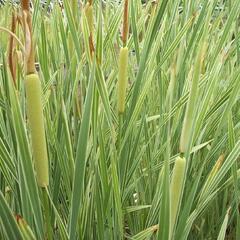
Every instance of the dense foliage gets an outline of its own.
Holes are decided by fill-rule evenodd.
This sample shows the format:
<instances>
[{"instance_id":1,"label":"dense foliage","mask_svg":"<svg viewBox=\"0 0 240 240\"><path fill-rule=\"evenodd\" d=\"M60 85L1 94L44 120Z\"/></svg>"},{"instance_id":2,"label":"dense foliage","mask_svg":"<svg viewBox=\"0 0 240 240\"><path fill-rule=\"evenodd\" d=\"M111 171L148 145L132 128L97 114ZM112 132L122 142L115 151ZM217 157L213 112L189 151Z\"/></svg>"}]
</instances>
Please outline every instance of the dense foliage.
<instances>
[{"instance_id":1,"label":"dense foliage","mask_svg":"<svg viewBox=\"0 0 240 240\"><path fill-rule=\"evenodd\" d=\"M42 88L42 99L45 133L38 134L43 123L35 115L41 104L34 105L34 92L26 99L26 73L26 52L28 41L21 8L15 8L6 3L0 10L0 239L132 239L136 240L155 239L167 240L204 239L240 239L240 195L239 188L240 168L239 164L240 144L240 113L239 109L240 75L240 0L197 0L193 1L177 0L148 1L132 0L127 1L97 0L80 2L64 0L62 8L58 3L53 3L51 11L36 0L31 8L33 37L35 53L35 64ZM37 177L42 158L48 158L49 185L39 184ZM47 157L36 144L46 138ZM119 60L119 54L124 51L125 57ZM46 166L40 171L45 178Z\"/></svg>"}]
</instances>

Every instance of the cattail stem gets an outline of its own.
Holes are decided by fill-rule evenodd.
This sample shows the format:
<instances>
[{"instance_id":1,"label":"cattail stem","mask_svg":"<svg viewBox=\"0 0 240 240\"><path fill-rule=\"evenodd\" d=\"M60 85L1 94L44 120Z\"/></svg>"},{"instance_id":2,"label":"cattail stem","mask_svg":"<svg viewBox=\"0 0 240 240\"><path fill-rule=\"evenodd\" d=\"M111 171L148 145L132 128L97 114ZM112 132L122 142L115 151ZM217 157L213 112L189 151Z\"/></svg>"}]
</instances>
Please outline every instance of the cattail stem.
<instances>
[{"instance_id":1,"label":"cattail stem","mask_svg":"<svg viewBox=\"0 0 240 240\"><path fill-rule=\"evenodd\" d=\"M48 160L46 143L44 127L43 109L41 95L41 87L39 78L37 74L30 74L26 76L25 83L26 94L27 110L29 123L30 127L32 142L33 156L36 173L37 180L39 187L44 187L48 186L49 182L48 165Z\"/></svg>"},{"instance_id":2,"label":"cattail stem","mask_svg":"<svg viewBox=\"0 0 240 240\"><path fill-rule=\"evenodd\" d=\"M18 37L11 31L6 28L0 26L0 31L2 31L12 36L19 45L20 46L22 50L24 50L24 46Z\"/></svg>"},{"instance_id":3,"label":"cattail stem","mask_svg":"<svg viewBox=\"0 0 240 240\"><path fill-rule=\"evenodd\" d=\"M26 102L27 113L30 129L34 164L38 186L42 188L43 196L43 202L44 212L46 224L46 239L52 239L51 225L49 212L49 205L47 197L47 188L49 184L48 160L46 140L45 136L44 121L42 99L42 92L41 85L35 66L35 50L33 42L32 29L32 20L31 15L29 9L29 0L22 0L22 9L23 25L25 37L25 58L26 76L25 80Z\"/></svg>"},{"instance_id":4,"label":"cattail stem","mask_svg":"<svg viewBox=\"0 0 240 240\"><path fill-rule=\"evenodd\" d=\"M128 0L125 0L124 7L123 25L122 36L123 46L125 47L127 43L128 37L129 26L128 19Z\"/></svg>"},{"instance_id":5,"label":"cattail stem","mask_svg":"<svg viewBox=\"0 0 240 240\"><path fill-rule=\"evenodd\" d=\"M33 42L32 31L32 22L30 12L24 11L23 12L24 27L25 37L25 53L26 69L26 73L28 74L35 73L36 69L35 68L35 51Z\"/></svg>"},{"instance_id":6,"label":"cattail stem","mask_svg":"<svg viewBox=\"0 0 240 240\"><path fill-rule=\"evenodd\" d=\"M16 58L14 58L15 41L14 37L11 35L10 34L9 44L9 48L8 59L10 71L12 76L15 87L16 87ZM14 12L12 12L12 19L11 28L11 32L15 34L16 29L16 25L17 19Z\"/></svg>"},{"instance_id":7,"label":"cattail stem","mask_svg":"<svg viewBox=\"0 0 240 240\"><path fill-rule=\"evenodd\" d=\"M178 210L180 206L181 202L182 191L184 182L184 177L186 165L186 159L183 157L177 157L174 167L172 177L170 189L170 235L171 235L174 229L174 228L175 222L176 224Z\"/></svg>"},{"instance_id":8,"label":"cattail stem","mask_svg":"<svg viewBox=\"0 0 240 240\"><path fill-rule=\"evenodd\" d=\"M123 127L123 116L124 115L120 114L118 120L118 133L117 142L118 156L120 153L121 143L121 139Z\"/></svg>"},{"instance_id":9,"label":"cattail stem","mask_svg":"<svg viewBox=\"0 0 240 240\"><path fill-rule=\"evenodd\" d=\"M118 86L118 110L119 114L120 114L124 113L125 107L125 102L127 85L128 77L128 48L126 47L122 48L121 47L119 58L119 67Z\"/></svg>"},{"instance_id":10,"label":"cattail stem","mask_svg":"<svg viewBox=\"0 0 240 240\"><path fill-rule=\"evenodd\" d=\"M42 188L43 200L44 207L45 211L45 220L46 236L48 240L53 239L52 229L51 226L50 211L49 206L49 202L47 190L46 188Z\"/></svg>"}]
</instances>

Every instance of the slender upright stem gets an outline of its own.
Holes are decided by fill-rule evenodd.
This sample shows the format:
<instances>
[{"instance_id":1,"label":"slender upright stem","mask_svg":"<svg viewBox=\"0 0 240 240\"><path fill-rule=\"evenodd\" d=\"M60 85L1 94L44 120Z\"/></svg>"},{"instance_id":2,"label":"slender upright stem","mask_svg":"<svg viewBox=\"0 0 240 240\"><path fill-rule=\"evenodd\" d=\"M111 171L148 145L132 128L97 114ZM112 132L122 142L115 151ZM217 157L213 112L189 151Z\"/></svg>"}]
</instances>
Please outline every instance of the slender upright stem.
<instances>
[{"instance_id":1,"label":"slender upright stem","mask_svg":"<svg viewBox=\"0 0 240 240\"><path fill-rule=\"evenodd\" d=\"M124 7L123 25L122 36L123 46L126 46L128 38L129 27L128 18L128 2L130 1L126 0L125 0Z\"/></svg>"},{"instance_id":2,"label":"slender upright stem","mask_svg":"<svg viewBox=\"0 0 240 240\"><path fill-rule=\"evenodd\" d=\"M51 225L50 210L48 196L47 190L46 188L42 188L43 201L44 209L45 221L46 231L46 235L47 239L51 240L52 238L53 240L53 235Z\"/></svg>"}]
</instances>

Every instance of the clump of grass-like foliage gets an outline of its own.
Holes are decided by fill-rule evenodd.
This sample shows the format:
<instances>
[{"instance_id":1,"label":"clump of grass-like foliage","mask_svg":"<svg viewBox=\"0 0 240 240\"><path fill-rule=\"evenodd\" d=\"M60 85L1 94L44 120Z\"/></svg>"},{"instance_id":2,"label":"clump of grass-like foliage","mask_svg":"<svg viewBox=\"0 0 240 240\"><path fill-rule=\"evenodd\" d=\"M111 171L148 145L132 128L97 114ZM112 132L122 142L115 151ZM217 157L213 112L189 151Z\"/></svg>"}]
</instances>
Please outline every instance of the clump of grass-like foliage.
<instances>
[{"instance_id":1,"label":"clump of grass-like foliage","mask_svg":"<svg viewBox=\"0 0 240 240\"><path fill-rule=\"evenodd\" d=\"M62 8L55 2L51 12L38 1L33 1L33 7L29 8L29 1L21 1L22 5L15 7L8 3L0 8L0 207L0 239L127 239L142 240L149 239L168 240L207 239L240 239L240 167L239 163L240 149L240 113L239 109L240 85L240 0L206 0L184 1L177 0L145 1L126 0L122 1L106 0L64 1Z\"/></svg>"}]
</instances>

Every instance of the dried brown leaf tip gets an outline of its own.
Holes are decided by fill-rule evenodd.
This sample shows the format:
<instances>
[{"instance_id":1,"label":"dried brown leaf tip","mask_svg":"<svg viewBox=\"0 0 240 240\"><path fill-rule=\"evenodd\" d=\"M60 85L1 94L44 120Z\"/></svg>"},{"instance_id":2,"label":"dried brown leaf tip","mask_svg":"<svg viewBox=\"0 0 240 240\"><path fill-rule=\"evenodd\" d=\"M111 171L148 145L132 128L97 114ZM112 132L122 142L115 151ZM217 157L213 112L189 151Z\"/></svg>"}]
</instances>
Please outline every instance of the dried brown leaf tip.
<instances>
[{"instance_id":1,"label":"dried brown leaf tip","mask_svg":"<svg viewBox=\"0 0 240 240\"><path fill-rule=\"evenodd\" d=\"M94 46L93 39L93 35L94 34L90 33L89 40L89 45L90 49L91 57L93 57L95 49Z\"/></svg>"},{"instance_id":2,"label":"dried brown leaf tip","mask_svg":"<svg viewBox=\"0 0 240 240\"><path fill-rule=\"evenodd\" d=\"M218 171L222 165L222 164L224 160L225 155L223 154L221 154L217 161L216 166L216 171Z\"/></svg>"},{"instance_id":3,"label":"dried brown leaf tip","mask_svg":"<svg viewBox=\"0 0 240 240\"><path fill-rule=\"evenodd\" d=\"M22 218L22 216L18 214L15 215L15 217L18 224L19 222Z\"/></svg>"},{"instance_id":4,"label":"dried brown leaf tip","mask_svg":"<svg viewBox=\"0 0 240 240\"><path fill-rule=\"evenodd\" d=\"M158 223L157 225L152 226L152 231L155 233L158 231L159 227Z\"/></svg>"}]
</instances>

